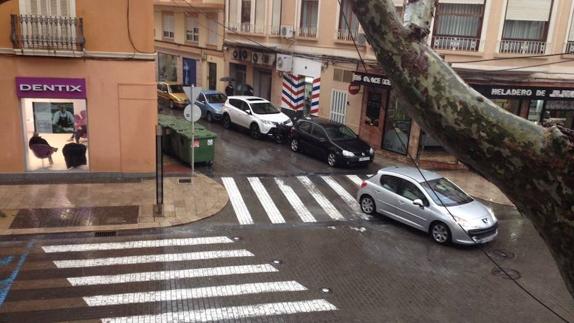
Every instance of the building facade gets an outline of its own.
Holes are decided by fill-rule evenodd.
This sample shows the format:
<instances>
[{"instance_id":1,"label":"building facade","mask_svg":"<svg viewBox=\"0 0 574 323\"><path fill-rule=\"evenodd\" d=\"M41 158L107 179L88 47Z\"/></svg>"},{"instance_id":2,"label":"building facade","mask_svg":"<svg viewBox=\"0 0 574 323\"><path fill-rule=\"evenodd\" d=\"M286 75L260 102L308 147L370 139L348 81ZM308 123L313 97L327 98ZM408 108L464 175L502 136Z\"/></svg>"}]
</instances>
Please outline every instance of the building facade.
<instances>
[{"instance_id":1,"label":"building facade","mask_svg":"<svg viewBox=\"0 0 574 323\"><path fill-rule=\"evenodd\" d=\"M154 146L157 114L154 68L155 54L153 40L153 0L99 0L11 0L0 5L0 80L0 127L2 131L0 142L4 148L0 158L0 173L57 172L132 173L152 173L156 167Z\"/></svg>"},{"instance_id":2,"label":"building facade","mask_svg":"<svg viewBox=\"0 0 574 323\"><path fill-rule=\"evenodd\" d=\"M224 52L227 63L225 72L237 81L253 85L256 95L267 97L276 104L288 109L307 109L320 116L345 123L384 155L406 160L408 153L426 166L459 167L459 163L428 135L405 113L404 104L397 96L383 69L378 66L372 49L366 41L357 19L351 10L349 1L309 0L227 0L226 13L227 25ZM570 128L574 127L574 34L573 21L574 2L570 0L440 0L432 24L428 43L474 88L508 111L538 123L547 122L560 123ZM399 16L403 13L403 0L394 0ZM270 58L264 63L259 59L264 54ZM358 53L353 43L353 39L359 48Z\"/></svg>"},{"instance_id":3,"label":"building facade","mask_svg":"<svg viewBox=\"0 0 574 323\"><path fill-rule=\"evenodd\" d=\"M158 55L157 60L156 77L158 81L176 82L186 86L195 86L215 90L223 90L225 83L220 81L224 73L223 49L224 27L224 0L214 1L205 0L193 1L165 0L154 0L155 44Z\"/></svg>"}]
</instances>

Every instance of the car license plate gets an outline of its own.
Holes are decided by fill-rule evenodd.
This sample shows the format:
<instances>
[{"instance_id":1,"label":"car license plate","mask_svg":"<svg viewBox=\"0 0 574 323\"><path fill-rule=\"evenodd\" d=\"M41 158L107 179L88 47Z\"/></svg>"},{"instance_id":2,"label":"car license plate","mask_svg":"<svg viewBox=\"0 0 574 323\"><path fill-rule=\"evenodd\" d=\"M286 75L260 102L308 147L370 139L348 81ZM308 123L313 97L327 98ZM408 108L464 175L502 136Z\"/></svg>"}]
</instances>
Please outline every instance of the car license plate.
<instances>
[{"instance_id":1,"label":"car license plate","mask_svg":"<svg viewBox=\"0 0 574 323\"><path fill-rule=\"evenodd\" d=\"M370 160L370 157L361 157L360 156L359 161L366 161Z\"/></svg>"}]
</instances>

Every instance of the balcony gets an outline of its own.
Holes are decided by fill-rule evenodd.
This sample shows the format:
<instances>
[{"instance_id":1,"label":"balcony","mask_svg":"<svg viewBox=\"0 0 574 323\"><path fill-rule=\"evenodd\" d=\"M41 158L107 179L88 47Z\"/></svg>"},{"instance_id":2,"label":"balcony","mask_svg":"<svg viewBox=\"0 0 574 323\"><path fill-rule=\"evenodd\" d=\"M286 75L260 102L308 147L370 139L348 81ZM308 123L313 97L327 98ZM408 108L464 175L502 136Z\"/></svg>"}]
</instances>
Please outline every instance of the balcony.
<instances>
[{"instance_id":1,"label":"balcony","mask_svg":"<svg viewBox=\"0 0 574 323\"><path fill-rule=\"evenodd\" d=\"M475 52L479 50L480 39L478 38L463 37L453 36L434 36L432 39L432 45L433 49L443 50L460 51L464 51Z\"/></svg>"},{"instance_id":2,"label":"balcony","mask_svg":"<svg viewBox=\"0 0 574 323\"><path fill-rule=\"evenodd\" d=\"M502 40L500 43L499 53L504 53L530 55L544 54L547 46L547 42L541 41L519 40Z\"/></svg>"},{"instance_id":3,"label":"balcony","mask_svg":"<svg viewBox=\"0 0 574 323\"><path fill-rule=\"evenodd\" d=\"M85 40L83 32L83 22L82 18L73 17L55 16L11 15L11 39L15 49L49 50L72 51L84 51Z\"/></svg>"},{"instance_id":4,"label":"balcony","mask_svg":"<svg viewBox=\"0 0 574 323\"><path fill-rule=\"evenodd\" d=\"M347 29L340 29L337 31L336 38L337 40L350 41L351 41L358 38L358 31L350 31Z\"/></svg>"},{"instance_id":5,"label":"balcony","mask_svg":"<svg viewBox=\"0 0 574 323\"><path fill-rule=\"evenodd\" d=\"M574 54L574 41L568 41L566 44L566 48L565 53L570 54Z\"/></svg>"},{"instance_id":6,"label":"balcony","mask_svg":"<svg viewBox=\"0 0 574 323\"><path fill-rule=\"evenodd\" d=\"M317 36L317 27L307 27L303 26L299 29L298 34L299 37L310 38L316 38Z\"/></svg>"}]
</instances>

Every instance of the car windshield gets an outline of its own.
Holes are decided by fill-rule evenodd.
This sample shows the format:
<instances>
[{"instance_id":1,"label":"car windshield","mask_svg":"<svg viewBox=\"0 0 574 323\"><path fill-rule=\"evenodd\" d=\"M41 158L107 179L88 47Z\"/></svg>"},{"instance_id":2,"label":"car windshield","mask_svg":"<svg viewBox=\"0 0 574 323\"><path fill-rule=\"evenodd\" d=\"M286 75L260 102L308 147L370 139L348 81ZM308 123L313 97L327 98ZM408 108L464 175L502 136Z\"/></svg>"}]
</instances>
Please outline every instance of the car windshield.
<instances>
[{"instance_id":1,"label":"car windshield","mask_svg":"<svg viewBox=\"0 0 574 323\"><path fill-rule=\"evenodd\" d=\"M207 101L210 103L225 103L225 102L227 98L223 93L215 93L211 94L206 94Z\"/></svg>"},{"instance_id":2,"label":"car windshield","mask_svg":"<svg viewBox=\"0 0 574 323\"><path fill-rule=\"evenodd\" d=\"M267 102L262 102L258 103L251 103L251 108L255 114L273 114L280 113L280 111L274 106L271 103Z\"/></svg>"},{"instance_id":3,"label":"car windshield","mask_svg":"<svg viewBox=\"0 0 574 323\"><path fill-rule=\"evenodd\" d=\"M347 127L342 125L337 125L339 126L331 126L325 127L328 137L332 140L337 141L348 140L352 140L357 138L357 136L351 129Z\"/></svg>"},{"instance_id":4,"label":"car windshield","mask_svg":"<svg viewBox=\"0 0 574 323\"><path fill-rule=\"evenodd\" d=\"M457 187L451 182L445 178L438 178L440 179L431 180L427 182L422 182L421 184L436 204L440 206L455 206L464 204L472 202L473 200L471 197Z\"/></svg>"},{"instance_id":5,"label":"car windshield","mask_svg":"<svg viewBox=\"0 0 574 323\"><path fill-rule=\"evenodd\" d=\"M180 85L169 85L170 91L172 93L184 93L183 87Z\"/></svg>"}]
</instances>

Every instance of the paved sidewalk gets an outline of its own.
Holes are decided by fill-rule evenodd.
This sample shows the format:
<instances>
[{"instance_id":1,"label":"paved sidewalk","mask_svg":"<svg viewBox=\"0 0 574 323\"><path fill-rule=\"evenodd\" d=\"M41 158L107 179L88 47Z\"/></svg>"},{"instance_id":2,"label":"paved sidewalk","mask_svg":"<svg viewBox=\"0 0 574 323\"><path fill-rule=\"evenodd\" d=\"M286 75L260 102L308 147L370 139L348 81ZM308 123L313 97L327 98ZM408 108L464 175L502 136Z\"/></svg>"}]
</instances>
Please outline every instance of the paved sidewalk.
<instances>
[{"instance_id":1,"label":"paved sidewalk","mask_svg":"<svg viewBox=\"0 0 574 323\"><path fill-rule=\"evenodd\" d=\"M112 231L173 226L197 221L215 214L221 210L229 201L224 187L208 177L198 174L193 180L193 186L189 183L179 183L177 178L166 178L164 185L164 213L162 217L154 216L155 190L155 180L149 180L133 183L62 184L36 185L0 185L0 235L32 234L72 232Z\"/></svg>"}]
</instances>

